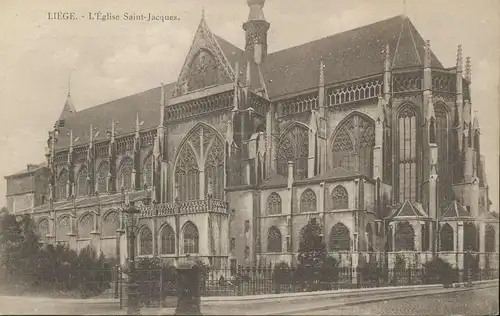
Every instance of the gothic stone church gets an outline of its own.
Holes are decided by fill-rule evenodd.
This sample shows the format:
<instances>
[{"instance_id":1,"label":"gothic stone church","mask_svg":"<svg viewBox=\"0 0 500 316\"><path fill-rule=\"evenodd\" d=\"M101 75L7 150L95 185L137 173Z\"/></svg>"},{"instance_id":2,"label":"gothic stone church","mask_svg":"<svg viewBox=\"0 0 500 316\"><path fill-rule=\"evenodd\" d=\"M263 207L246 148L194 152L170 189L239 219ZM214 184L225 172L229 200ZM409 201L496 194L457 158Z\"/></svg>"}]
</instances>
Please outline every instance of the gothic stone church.
<instances>
[{"instance_id":1,"label":"gothic stone church","mask_svg":"<svg viewBox=\"0 0 500 316\"><path fill-rule=\"evenodd\" d=\"M470 58L462 58L462 47L458 47L456 66L445 68L406 16L399 16L276 52L267 52L269 23L263 15L264 0L248 0L249 16L243 27L246 43L242 50L211 32L204 18L200 22L177 81L77 112L69 94L59 119L49 136L45 162L8 177L7 201L9 209L16 214L29 213L34 217L43 243L63 243L76 250L91 245L108 256L117 257L124 263L127 256L126 225L122 208L127 198L141 208L136 246L139 256L155 256L175 261L187 254L198 257L215 267L253 266L283 260L295 264L304 225L314 225L321 235L330 253L351 265L372 253L397 253L423 263L436 252L454 265L463 267L464 252L472 252L484 267L496 259L499 234L498 222L489 211L489 200L484 158L480 150L480 128L477 118L472 116ZM153 201L148 205L139 202L148 194Z\"/></svg>"}]
</instances>

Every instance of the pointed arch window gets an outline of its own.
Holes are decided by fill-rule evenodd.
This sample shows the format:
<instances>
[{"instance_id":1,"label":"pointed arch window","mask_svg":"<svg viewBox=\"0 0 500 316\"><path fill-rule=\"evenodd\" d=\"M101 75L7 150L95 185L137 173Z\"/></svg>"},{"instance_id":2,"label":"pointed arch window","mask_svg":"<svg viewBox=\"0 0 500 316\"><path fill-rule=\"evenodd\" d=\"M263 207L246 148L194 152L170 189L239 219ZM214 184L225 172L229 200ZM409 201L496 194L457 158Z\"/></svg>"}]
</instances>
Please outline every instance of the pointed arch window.
<instances>
[{"instance_id":1,"label":"pointed arch window","mask_svg":"<svg viewBox=\"0 0 500 316\"><path fill-rule=\"evenodd\" d=\"M288 175L288 161L294 161L294 175L296 179L303 179L307 177L308 169L309 143L309 133L307 128L297 124L291 128L281 137L277 152L277 170L279 174L286 176Z\"/></svg>"},{"instance_id":2,"label":"pointed arch window","mask_svg":"<svg viewBox=\"0 0 500 316\"><path fill-rule=\"evenodd\" d=\"M398 114L398 134L397 143L398 147L397 152L398 156L399 196L399 202L404 202L405 200L416 201L417 195L417 124L418 124L416 111L410 106L405 106Z\"/></svg>"},{"instance_id":3,"label":"pointed arch window","mask_svg":"<svg viewBox=\"0 0 500 316\"><path fill-rule=\"evenodd\" d=\"M108 176L110 169L109 162L107 161L103 161L100 166L98 170L97 179L97 189L99 193L105 193L107 190L107 182Z\"/></svg>"},{"instance_id":4,"label":"pointed arch window","mask_svg":"<svg viewBox=\"0 0 500 316\"><path fill-rule=\"evenodd\" d=\"M415 241L415 235L413 227L410 223L406 222L402 222L397 224L395 239L395 251L412 251L416 249L414 249Z\"/></svg>"},{"instance_id":5,"label":"pointed arch window","mask_svg":"<svg viewBox=\"0 0 500 316\"><path fill-rule=\"evenodd\" d=\"M63 169L59 174L58 180L57 184L56 197L58 200L62 200L66 198L67 196L67 189L66 191L68 181L69 179L69 174L67 170Z\"/></svg>"},{"instance_id":6,"label":"pointed arch window","mask_svg":"<svg viewBox=\"0 0 500 316\"><path fill-rule=\"evenodd\" d=\"M153 165L152 167L153 159L152 154L148 155L143 164L142 179L141 187L146 186L147 188L151 188L152 186L153 181L152 176L153 176L152 171Z\"/></svg>"},{"instance_id":7,"label":"pointed arch window","mask_svg":"<svg viewBox=\"0 0 500 316\"><path fill-rule=\"evenodd\" d=\"M333 168L341 167L354 172L369 176L372 176L373 154L373 147L375 144L375 126L372 120L356 114L345 119L340 125L333 139L332 145L333 157Z\"/></svg>"},{"instance_id":8,"label":"pointed arch window","mask_svg":"<svg viewBox=\"0 0 500 316\"><path fill-rule=\"evenodd\" d=\"M369 223L368 223L365 228L365 231L367 239L367 247L368 251L373 251L373 236L372 225Z\"/></svg>"},{"instance_id":9,"label":"pointed arch window","mask_svg":"<svg viewBox=\"0 0 500 316\"><path fill-rule=\"evenodd\" d=\"M122 189L128 190L132 189L132 180L133 162L131 158L127 157L125 157L120 166L120 168L118 174L118 181L117 186L119 189L124 188Z\"/></svg>"},{"instance_id":10,"label":"pointed arch window","mask_svg":"<svg viewBox=\"0 0 500 316\"><path fill-rule=\"evenodd\" d=\"M152 255L153 253L153 237L152 232L148 227L144 227L140 232L139 237L139 243L140 241L139 248L139 254L142 255Z\"/></svg>"},{"instance_id":11,"label":"pointed arch window","mask_svg":"<svg viewBox=\"0 0 500 316\"><path fill-rule=\"evenodd\" d=\"M331 228L329 239L329 251L349 251L351 247L350 231L345 225L341 223L337 223L336 225Z\"/></svg>"},{"instance_id":12,"label":"pointed arch window","mask_svg":"<svg viewBox=\"0 0 500 316\"><path fill-rule=\"evenodd\" d=\"M70 232L70 221L68 216L63 216L58 219L57 223L56 234L56 241L59 243L66 243L70 240L68 235Z\"/></svg>"},{"instance_id":13,"label":"pointed arch window","mask_svg":"<svg viewBox=\"0 0 500 316\"><path fill-rule=\"evenodd\" d=\"M454 237L453 228L447 223L441 227L440 234L440 251L453 251L454 249Z\"/></svg>"},{"instance_id":14,"label":"pointed arch window","mask_svg":"<svg viewBox=\"0 0 500 316\"><path fill-rule=\"evenodd\" d=\"M267 252L271 252L280 253L282 252L282 236L280 231L277 227L273 226L269 229L267 237Z\"/></svg>"},{"instance_id":15,"label":"pointed arch window","mask_svg":"<svg viewBox=\"0 0 500 316\"><path fill-rule=\"evenodd\" d=\"M176 166L175 174L176 178L176 183L178 187L178 197L180 201L194 200L199 199L199 172L197 160L193 150L190 145L186 141L183 146L179 154Z\"/></svg>"},{"instance_id":16,"label":"pointed arch window","mask_svg":"<svg viewBox=\"0 0 500 316\"><path fill-rule=\"evenodd\" d=\"M347 209L349 208L348 203L348 193L345 187L341 186L342 185L338 185L333 189L332 194L332 200L333 208L334 210L343 209Z\"/></svg>"},{"instance_id":17,"label":"pointed arch window","mask_svg":"<svg viewBox=\"0 0 500 316\"><path fill-rule=\"evenodd\" d=\"M46 242L47 238L47 235L49 235L49 222L47 218L46 218L39 220L37 227L38 225L38 232L40 239L40 241L45 242Z\"/></svg>"},{"instance_id":18,"label":"pointed arch window","mask_svg":"<svg viewBox=\"0 0 500 316\"><path fill-rule=\"evenodd\" d=\"M436 121L435 119L436 142L439 151L437 171L440 183L439 188L440 197L442 203L446 203L449 199L451 193L449 188L451 188L451 172L448 171L448 128L449 130L448 121L448 114L447 110L443 104L438 103L434 106Z\"/></svg>"},{"instance_id":19,"label":"pointed arch window","mask_svg":"<svg viewBox=\"0 0 500 316\"><path fill-rule=\"evenodd\" d=\"M116 236L116 232L120 227L119 213L115 211L110 211L105 215L103 219L102 232L103 237L105 237Z\"/></svg>"},{"instance_id":20,"label":"pointed arch window","mask_svg":"<svg viewBox=\"0 0 500 316\"><path fill-rule=\"evenodd\" d=\"M165 225L161 231L161 254L175 254L175 247L176 249L175 242L175 235L174 231L171 226L167 224L168 225Z\"/></svg>"},{"instance_id":21,"label":"pointed arch window","mask_svg":"<svg viewBox=\"0 0 500 316\"><path fill-rule=\"evenodd\" d=\"M183 233L184 253L186 254L190 254L194 253L195 254L199 252L199 235L197 227L191 222L189 222L184 226Z\"/></svg>"},{"instance_id":22,"label":"pointed arch window","mask_svg":"<svg viewBox=\"0 0 500 316\"><path fill-rule=\"evenodd\" d=\"M478 251L478 231L475 224L472 222L468 222L464 223L464 238L463 251Z\"/></svg>"},{"instance_id":23,"label":"pointed arch window","mask_svg":"<svg viewBox=\"0 0 500 316\"><path fill-rule=\"evenodd\" d=\"M210 189L215 199L222 199L224 190L224 146L222 142L218 137L214 137L212 143L209 148L205 162L205 192L207 196Z\"/></svg>"},{"instance_id":24,"label":"pointed arch window","mask_svg":"<svg viewBox=\"0 0 500 316\"><path fill-rule=\"evenodd\" d=\"M277 193L273 192L269 196L267 200L267 214L270 215L274 215L281 214L282 210L281 211L282 206L282 202L280 197Z\"/></svg>"},{"instance_id":25,"label":"pointed arch window","mask_svg":"<svg viewBox=\"0 0 500 316\"><path fill-rule=\"evenodd\" d=\"M307 189L302 193L300 203L300 212L314 212L316 211L317 203L316 194L311 189Z\"/></svg>"},{"instance_id":26,"label":"pointed arch window","mask_svg":"<svg viewBox=\"0 0 500 316\"><path fill-rule=\"evenodd\" d=\"M82 166L78 174L77 181L77 196L83 196L87 195L88 191L88 183L87 179L88 175L87 167L86 166Z\"/></svg>"},{"instance_id":27,"label":"pointed arch window","mask_svg":"<svg viewBox=\"0 0 500 316\"><path fill-rule=\"evenodd\" d=\"M485 251L488 253L496 252L496 233L495 228L493 225L489 224L486 226L485 237Z\"/></svg>"},{"instance_id":28,"label":"pointed arch window","mask_svg":"<svg viewBox=\"0 0 500 316\"><path fill-rule=\"evenodd\" d=\"M92 230L93 222L93 217L89 212L81 217L78 223L78 237L81 238L90 238L90 234Z\"/></svg>"}]
</instances>

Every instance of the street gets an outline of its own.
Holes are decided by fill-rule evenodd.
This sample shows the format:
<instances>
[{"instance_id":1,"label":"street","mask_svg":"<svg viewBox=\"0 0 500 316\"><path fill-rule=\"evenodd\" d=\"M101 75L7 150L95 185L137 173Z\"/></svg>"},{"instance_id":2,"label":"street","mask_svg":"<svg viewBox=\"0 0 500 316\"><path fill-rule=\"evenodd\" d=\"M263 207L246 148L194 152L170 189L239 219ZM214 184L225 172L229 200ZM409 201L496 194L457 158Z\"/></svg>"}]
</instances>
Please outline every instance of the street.
<instances>
[{"instance_id":1,"label":"street","mask_svg":"<svg viewBox=\"0 0 500 316\"><path fill-rule=\"evenodd\" d=\"M338 307L321 311L307 312L296 315L493 315L499 312L499 287L493 287L469 291L423 296L408 298L356 305Z\"/></svg>"}]
</instances>

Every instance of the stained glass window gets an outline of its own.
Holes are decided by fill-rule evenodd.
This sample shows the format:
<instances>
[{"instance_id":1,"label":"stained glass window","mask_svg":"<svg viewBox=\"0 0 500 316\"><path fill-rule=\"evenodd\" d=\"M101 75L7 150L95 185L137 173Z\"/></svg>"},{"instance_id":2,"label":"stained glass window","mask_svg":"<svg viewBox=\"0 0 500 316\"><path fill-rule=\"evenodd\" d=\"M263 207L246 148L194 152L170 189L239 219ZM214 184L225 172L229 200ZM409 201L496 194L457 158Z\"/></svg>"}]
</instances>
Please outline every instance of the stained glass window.
<instances>
[{"instance_id":1,"label":"stained glass window","mask_svg":"<svg viewBox=\"0 0 500 316\"><path fill-rule=\"evenodd\" d=\"M333 208L334 210L341 209L347 209L349 208L348 203L348 192L343 186L339 185L333 189L332 194L332 200Z\"/></svg>"},{"instance_id":2,"label":"stained glass window","mask_svg":"<svg viewBox=\"0 0 500 316\"><path fill-rule=\"evenodd\" d=\"M452 179L451 176L451 172L448 171L448 112L443 104L438 103L433 107L435 108L436 124L435 128L436 132L436 143L438 146L438 150L439 154L438 159L438 163L439 189L441 204L445 204L449 199Z\"/></svg>"},{"instance_id":3,"label":"stained glass window","mask_svg":"<svg viewBox=\"0 0 500 316\"><path fill-rule=\"evenodd\" d=\"M488 225L486 226L485 237L485 251L489 253L498 251L496 249L496 234L495 227L492 225Z\"/></svg>"},{"instance_id":4,"label":"stained glass window","mask_svg":"<svg viewBox=\"0 0 500 316\"><path fill-rule=\"evenodd\" d=\"M317 202L316 195L311 189L307 189L302 193L300 203L300 212L315 212L316 210Z\"/></svg>"},{"instance_id":5,"label":"stained glass window","mask_svg":"<svg viewBox=\"0 0 500 316\"><path fill-rule=\"evenodd\" d=\"M288 162L293 160L295 173L294 175L296 179L303 179L307 177L308 170L309 144L309 138L308 129L301 125L296 124L283 135L280 140L277 152L277 170L279 174L286 176L288 175Z\"/></svg>"},{"instance_id":6,"label":"stained glass window","mask_svg":"<svg viewBox=\"0 0 500 316\"><path fill-rule=\"evenodd\" d=\"M149 155L144 161L143 166L142 177L143 181L142 179L141 187L146 186L149 188L152 186L152 164L153 160L152 159L152 155Z\"/></svg>"},{"instance_id":7,"label":"stained glass window","mask_svg":"<svg viewBox=\"0 0 500 316\"><path fill-rule=\"evenodd\" d=\"M126 190L128 190L132 189L132 180L133 162L131 158L127 157L122 161L118 174L118 179L117 187L121 190L122 188Z\"/></svg>"},{"instance_id":8,"label":"stained glass window","mask_svg":"<svg viewBox=\"0 0 500 316\"><path fill-rule=\"evenodd\" d=\"M267 200L267 211L268 215L272 215L281 214L281 210L282 204L280 196L276 193L272 192L269 196Z\"/></svg>"},{"instance_id":9,"label":"stained glass window","mask_svg":"<svg viewBox=\"0 0 500 316\"><path fill-rule=\"evenodd\" d=\"M398 251L404 250L411 251L416 250L414 249L415 241L415 235L414 230L411 224L407 222L403 222L397 224L395 239L395 250Z\"/></svg>"},{"instance_id":10,"label":"stained glass window","mask_svg":"<svg viewBox=\"0 0 500 316\"><path fill-rule=\"evenodd\" d=\"M108 161L103 161L100 166L98 170L97 189L99 193L105 193L107 190L107 179L110 170Z\"/></svg>"},{"instance_id":11,"label":"stained glass window","mask_svg":"<svg viewBox=\"0 0 500 316\"><path fill-rule=\"evenodd\" d=\"M139 254L142 255L152 255L153 253L153 236L151 231L148 227L144 227L140 232L139 237L140 246L139 249Z\"/></svg>"},{"instance_id":12,"label":"stained glass window","mask_svg":"<svg viewBox=\"0 0 500 316\"><path fill-rule=\"evenodd\" d=\"M104 216L103 220L102 231L103 237L115 236L117 231L120 227L119 213L115 211L110 211Z\"/></svg>"},{"instance_id":13,"label":"stained glass window","mask_svg":"<svg viewBox=\"0 0 500 316\"><path fill-rule=\"evenodd\" d=\"M185 224L183 231L184 253L188 254L195 253L195 254L199 252L199 235L197 227L191 222L189 222Z\"/></svg>"},{"instance_id":14,"label":"stained glass window","mask_svg":"<svg viewBox=\"0 0 500 316\"><path fill-rule=\"evenodd\" d=\"M443 251L453 251L454 249L454 235L453 228L447 223L441 227L440 234L440 250Z\"/></svg>"},{"instance_id":15,"label":"stained glass window","mask_svg":"<svg viewBox=\"0 0 500 316\"><path fill-rule=\"evenodd\" d=\"M399 136L398 140L399 182L399 202L403 202L406 200L415 201L417 194L417 181L416 177L417 171L417 139L417 116L415 111L411 106L407 106L398 113L398 130Z\"/></svg>"},{"instance_id":16,"label":"stained glass window","mask_svg":"<svg viewBox=\"0 0 500 316\"><path fill-rule=\"evenodd\" d=\"M341 123L333 139L332 147L333 155L333 168L340 167L365 175L371 176L372 172L373 158L373 147L375 144L375 127L373 121L368 119L360 115L356 114L349 117Z\"/></svg>"},{"instance_id":17,"label":"stained glass window","mask_svg":"<svg viewBox=\"0 0 500 316\"><path fill-rule=\"evenodd\" d=\"M77 181L77 196L83 196L87 195L88 187L88 183L87 179L88 175L86 166L82 166L78 174Z\"/></svg>"},{"instance_id":18,"label":"stained glass window","mask_svg":"<svg viewBox=\"0 0 500 316\"><path fill-rule=\"evenodd\" d=\"M58 178L56 194L56 199L61 200L65 199L67 196L67 190L66 192L67 183L69 179L69 175L66 169L63 169L60 173Z\"/></svg>"},{"instance_id":19,"label":"stained glass window","mask_svg":"<svg viewBox=\"0 0 500 316\"><path fill-rule=\"evenodd\" d=\"M282 252L282 236L279 230L279 229L274 226L273 226L269 229L267 239L267 252Z\"/></svg>"},{"instance_id":20,"label":"stained glass window","mask_svg":"<svg viewBox=\"0 0 500 316\"><path fill-rule=\"evenodd\" d=\"M90 238L90 232L92 231L93 227L93 217L89 212L81 217L78 223L78 237L81 238Z\"/></svg>"},{"instance_id":21,"label":"stained glass window","mask_svg":"<svg viewBox=\"0 0 500 316\"><path fill-rule=\"evenodd\" d=\"M171 226L167 224L163 228L161 232L161 254L175 254L175 247L176 249L175 240L175 235L174 231Z\"/></svg>"},{"instance_id":22,"label":"stained glass window","mask_svg":"<svg viewBox=\"0 0 500 316\"><path fill-rule=\"evenodd\" d=\"M330 232L329 241L329 251L349 251L351 247L350 231L345 225L341 223L337 223L337 224L333 226Z\"/></svg>"}]
</instances>

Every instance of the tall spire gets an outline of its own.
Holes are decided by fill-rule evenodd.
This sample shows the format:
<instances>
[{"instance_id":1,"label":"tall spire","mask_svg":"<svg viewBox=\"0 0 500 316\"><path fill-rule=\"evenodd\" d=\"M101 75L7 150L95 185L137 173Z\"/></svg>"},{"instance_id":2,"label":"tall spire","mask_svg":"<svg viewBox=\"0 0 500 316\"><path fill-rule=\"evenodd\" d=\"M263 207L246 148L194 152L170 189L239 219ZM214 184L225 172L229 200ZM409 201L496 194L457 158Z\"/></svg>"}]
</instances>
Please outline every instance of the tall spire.
<instances>
[{"instance_id":1,"label":"tall spire","mask_svg":"<svg viewBox=\"0 0 500 316\"><path fill-rule=\"evenodd\" d=\"M260 64L264 59L267 54L267 32L270 26L270 25L265 19L263 11L263 7L265 3L265 0L246 0L249 7L249 13L248 20L243 25L246 35L246 42L245 49L248 59L252 59L256 64Z\"/></svg>"}]
</instances>

